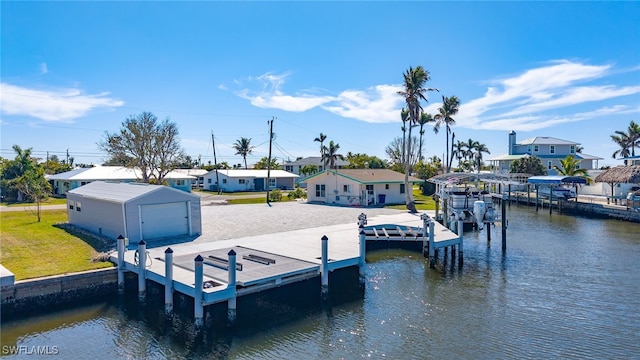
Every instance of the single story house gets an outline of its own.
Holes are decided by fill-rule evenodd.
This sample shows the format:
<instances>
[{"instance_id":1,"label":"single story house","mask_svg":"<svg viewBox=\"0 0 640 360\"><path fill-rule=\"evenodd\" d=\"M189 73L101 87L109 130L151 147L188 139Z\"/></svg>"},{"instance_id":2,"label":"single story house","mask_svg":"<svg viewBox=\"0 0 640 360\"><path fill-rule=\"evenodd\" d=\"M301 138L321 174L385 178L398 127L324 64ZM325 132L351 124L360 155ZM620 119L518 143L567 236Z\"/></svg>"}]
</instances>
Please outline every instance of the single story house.
<instances>
[{"instance_id":1,"label":"single story house","mask_svg":"<svg viewBox=\"0 0 640 360\"><path fill-rule=\"evenodd\" d=\"M536 136L519 142L516 141L516 132L512 130L509 134L509 139L508 154L499 155L488 160L497 172L508 173L512 162L521 158L531 156L535 156L541 160L543 165L547 171L547 175L559 175L553 166L561 167L560 161L570 155L581 161L579 167L587 170L598 169L597 161L603 159L599 157L585 154L579 151L579 143L551 137Z\"/></svg>"},{"instance_id":2,"label":"single story house","mask_svg":"<svg viewBox=\"0 0 640 360\"><path fill-rule=\"evenodd\" d=\"M267 178L269 178L269 190L273 189L290 190L294 189L296 179L300 176L283 170L270 170L268 175L268 170L242 169L220 169L213 170L203 176L204 184L204 189L212 191L217 191L218 189L216 185L219 181L221 191L226 192L255 191L266 191Z\"/></svg>"},{"instance_id":3,"label":"single story house","mask_svg":"<svg viewBox=\"0 0 640 360\"><path fill-rule=\"evenodd\" d=\"M208 170L202 169L176 169L172 172L183 174L184 175L193 176L195 179L192 180L192 188L203 188L204 182L204 177L208 172Z\"/></svg>"},{"instance_id":4,"label":"single story house","mask_svg":"<svg viewBox=\"0 0 640 360\"><path fill-rule=\"evenodd\" d=\"M95 181L125 182L123 183L138 182L142 178L140 170L119 166L97 166L86 168L79 168L66 172L46 176L47 180L51 183L54 195L65 195L68 191ZM192 182L196 180L195 176L183 174L175 171L171 171L164 177L170 187L185 191L190 193Z\"/></svg>"},{"instance_id":5,"label":"single story house","mask_svg":"<svg viewBox=\"0 0 640 360\"><path fill-rule=\"evenodd\" d=\"M412 189L405 189L404 179L405 175L389 169L340 169L336 170L327 170L300 180L307 182L307 197L309 202L316 202L330 204L350 206L369 206L383 204L398 204L405 203L405 192ZM424 182L420 179L410 175L409 184Z\"/></svg>"},{"instance_id":6,"label":"single story house","mask_svg":"<svg viewBox=\"0 0 640 360\"><path fill-rule=\"evenodd\" d=\"M190 236L196 236L202 234L201 207L199 196L166 186L137 183L127 183L95 181L67 192L68 223L83 228L93 233L116 239L121 235L129 239L130 244L134 244L143 239L147 241L160 238Z\"/></svg>"}]
</instances>

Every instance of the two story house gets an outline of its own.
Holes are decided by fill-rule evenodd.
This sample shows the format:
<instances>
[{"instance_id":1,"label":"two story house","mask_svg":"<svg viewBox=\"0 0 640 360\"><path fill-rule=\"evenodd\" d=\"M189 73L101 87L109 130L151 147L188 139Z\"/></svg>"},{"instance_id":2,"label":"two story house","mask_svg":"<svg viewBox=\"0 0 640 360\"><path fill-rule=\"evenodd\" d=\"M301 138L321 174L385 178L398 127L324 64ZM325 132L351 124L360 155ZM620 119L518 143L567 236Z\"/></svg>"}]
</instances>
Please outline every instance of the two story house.
<instances>
[{"instance_id":1,"label":"two story house","mask_svg":"<svg viewBox=\"0 0 640 360\"><path fill-rule=\"evenodd\" d=\"M570 155L581 161L579 167L587 170L598 169L598 160L604 159L599 157L585 154L578 151L579 143L551 137L546 137L540 136L529 138L519 142L516 139L516 132L512 130L509 134L509 142L508 153L488 159L491 163L496 171L505 173L509 172L511 163L515 160L528 156L535 156L540 159L547 170L548 175L558 175L554 167L555 166L561 167L560 161Z\"/></svg>"}]
</instances>

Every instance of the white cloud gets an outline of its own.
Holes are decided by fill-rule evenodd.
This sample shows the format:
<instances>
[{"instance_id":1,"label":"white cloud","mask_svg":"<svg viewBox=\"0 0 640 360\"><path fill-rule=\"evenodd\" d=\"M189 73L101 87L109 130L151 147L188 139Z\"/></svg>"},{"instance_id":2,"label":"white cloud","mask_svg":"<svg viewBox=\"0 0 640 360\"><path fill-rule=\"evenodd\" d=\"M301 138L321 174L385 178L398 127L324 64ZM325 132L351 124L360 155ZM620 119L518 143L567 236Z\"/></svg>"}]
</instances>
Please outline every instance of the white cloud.
<instances>
[{"instance_id":1,"label":"white cloud","mask_svg":"<svg viewBox=\"0 0 640 360\"><path fill-rule=\"evenodd\" d=\"M96 108L105 107L110 108L122 106L125 102L107 97L108 93L102 93L93 95L83 94L81 90L76 88L47 90L31 89L0 82L0 92L2 93L1 104L3 114L31 116L45 121L62 122L70 122L85 115L90 111Z\"/></svg>"},{"instance_id":2,"label":"white cloud","mask_svg":"<svg viewBox=\"0 0 640 360\"><path fill-rule=\"evenodd\" d=\"M41 74L47 74L48 72L48 68L46 63L44 62L39 65L39 69Z\"/></svg>"},{"instance_id":3,"label":"white cloud","mask_svg":"<svg viewBox=\"0 0 640 360\"><path fill-rule=\"evenodd\" d=\"M396 93L403 88L397 85L380 85L364 90L348 90L344 91L330 104L321 107L328 111L344 117L351 118L373 123L381 123L396 122L400 121L400 109L403 103L403 98Z\"/></svg>"},{"instance_id":4,"label":"white cloud","mask_svg":"<svg viewBox=\"0 0 640 360\"><path fill-rule=\"evenodd\" d=\"M580 116L575 112L595 113L599 110L585 112L584 105L640 93L640 86L624 86L591 84L618 72L609 65L591 65L565 60L556 60L545 66L527 70L513 76L490 80L484 95L461 104L459 113L455 116L456 126L477 129L494 129L535 130L566 122L580 121L585 116ZM252 91L246 88L235 93L248 100L255 106L266 108L275 108L287 111L303 112L318 107L340 116L373 123L399 122L399 113L404 104L403 98L397 95L397 91L402 90L402 85L378 85L363 89L352 89L343 91L337 95L319 95L311 91L303 91L291 96L283 92L282 88L290 74L277 74L270 72L248 80L261 84L259 91ZM428 103L423 105L426 112L436 114L441 103ZM623 111L621 107L611 106L607 109L616 113ZM242 82L234 79L236 85L241 86ZM565 114L550 113L551 110ZM626 71L637 71L640 69L631 69Z\"/></svg>"},{"instance_id":5,"label":"white cloud","mask_svg":"<svg viewBox=\"0 0 640 360\"><path fill-rule=\"evenodd\" d=\"M554 62L547 66L529 70L514 77L491 81L483 97L461 104L456 124L460 126L477 129L491 129L536 130L566 122L580 121L592 117L578 116L577 111L583 112L586 104L640 93L640 86L591 85L587 83L604 78L613 72L610 65L593 66L564 60ZM612 106L608 110L619 113L623 107ZM549 110L564 112L569 115L559 115L555 112L549 114ZM598 109L583 114L597 113Z\"/></svg>"}]
</instances>

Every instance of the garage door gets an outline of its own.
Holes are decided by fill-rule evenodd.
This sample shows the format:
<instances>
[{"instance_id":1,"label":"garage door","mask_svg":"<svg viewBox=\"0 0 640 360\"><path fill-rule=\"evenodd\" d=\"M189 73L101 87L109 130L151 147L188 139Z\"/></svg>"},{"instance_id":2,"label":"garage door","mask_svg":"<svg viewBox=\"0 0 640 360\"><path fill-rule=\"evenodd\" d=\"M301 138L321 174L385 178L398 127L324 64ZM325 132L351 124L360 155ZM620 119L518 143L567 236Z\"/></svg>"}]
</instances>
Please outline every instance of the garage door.
<instances>
[{"instance_id":1,"label":"garage door","mask_svg":"<svg viewBox=\"0 0 640 360\"><path fill-rule=\"evenodd\" d=\"M176 203L168 203L148 205L141 205L142 238L146 240L150 239L177 236L189 235L189 222L186 202L178 202Z\"/></svg>"}]
</instances>

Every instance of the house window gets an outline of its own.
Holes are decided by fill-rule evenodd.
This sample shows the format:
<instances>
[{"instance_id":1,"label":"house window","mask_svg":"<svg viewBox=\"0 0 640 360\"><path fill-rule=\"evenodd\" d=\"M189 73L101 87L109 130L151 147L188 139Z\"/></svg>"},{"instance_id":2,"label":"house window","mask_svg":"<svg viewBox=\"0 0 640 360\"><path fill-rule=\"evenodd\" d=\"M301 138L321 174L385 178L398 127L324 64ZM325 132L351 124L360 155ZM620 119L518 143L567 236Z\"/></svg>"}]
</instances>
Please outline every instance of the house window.
<instances>
[{"instance_id":1,"label":"house window","mask_svg":"<svg viewBox=\"0 0 640 360\"><path fill-rule=\"evenodd\" d=\"M76 205L76 211L80 212L82 211L81 208L81 202L77 201L75 205Z\"/></svg>"},{"instance_id":2,"label":"house window","mask_svg":"<svg viewBox=\"0 0 640 360\"><path fill-rule=\"evenodd\" d=\"M245 182L245 179L239 179L238 182L239 180L239 184L245 184L246 180Z\"/></svg>"},{"instance_id":3,"label":"house window","mask_svg":"<svg viewBox=\"0 0 640 360\"><path fill-rule=\"evenodd\" d=\"M400 194L404 194L405 192L405 184L400 184Z\"/></svg>"},{"instance_id":4,"label":"house window","mask_svg":"<svg viewBox=\"0 0 640 360\"><path fill-rule=\"evenodd\" d=\"M528 150L527 151L530 155L531 153L532 148L531 145L528 145Z\"/></svg>"},{"instance_id":5,"label":"house window","mask_svg":"<svg viewBox=\"0 0 640 360\"><path fill-rule=\"evenodd\" d=\"M224 184L228 183L227 182L227 179L223 179L222 182Z\"/></svg>"},{"instance_id":6,"label":"house window","mask_svg":"<svg viewBox=\"0 0 640 360\"><path fill-rule=\"evenodd\" d=\"M326 186L323 184L316 184L315 187L316 193L316 197L325 197L325 192Z\"/></svg>"},{"instance_id":7,"label":"house window","mask_svg":"<svg viewBox=\"0 0 640 360\"><path fill-rule=\"evenodd\" d=\"M575 145L571 145L570 148L570 154L575 154Z\"/></svg>"},{"instance_id":8,"label":"house window","mask_svg":"<svg viewBox=\"0 0 640 360\"><path fill-rule=\"evenodd\" d=\"M385 184L385 190L389 190L389 184Z\"/></svg>"},{"instance_id":9,"label":"house window","mask_svg":"<svg viewBox=\"0 0 640 360\"><path fill-rule=\"evenodd\" d=\"M181 179L177 179L176 181L176 185L179 186L184 186L185 184L185 180Z\"/></svg>"},{"instance_id":10,"label":"house window","mask_svg":"<svg viewBox=\"0 0 640 360\"><path fill-rule=\"evenodd\" d=\"M552 169L552 161L548 161L548 169Z\"/></svg>"},{"instance_id":11,"label":"house window","mask_svg":"<svg viewBox=\"0 0 640 360\"><path fill-rule=\"evenodd\" d=\"M374 193L374 186L372 185L366 185L366 189L368 194L371 195L375 194Z\"/></svg>"},{"instance_id":12,"label":"house window","mask_svg":"<svg viewBox=\"0 0 640 360\"><path fill-rule=\"evenodd\" d=\"M555 154L555 145L550 145L550 154Z\"/></svg>"},{"instance_id":13,"label":"house window","mask_svg":"<svg viewBox=\"0 0 640 360\"><path fill-rule=\"evenodd\" d=\"M74 208L74 203L73 201L69 201L68 205L70 210L73 210Z\"/></svg>"},{"instance_id":14,"label":"house window","mask_svg":"<svg viewBox=\"0 0 640 360\"><path fill-rule=\"evenodd\" d=\"M269 185L270 189L272 187L276 187L276 179L274 178L270 178L269 181Z\"/></svg>"},{"instance_id":15,"label":"house window","mask_svg":"<svg viewBox=\"0 0 640 360\"><path fill-rule=\"evenodd\" d=\"M207 179L209 185L210 184L212 183L212 179L210 178Z\"/></svg>"},{"instance_id":16,"label":"house window","mask_svg":"<svg viewBox=\"0 0 640 360\"><path fill-rule=\"evenodd\" d=\"M343 192L347 193L351 193L351 185L343 185Z\"/></svg>"},{"instance_id":17,"label":"house window","mask_svg":"<svg viewBox=\"0 0 640 360\"><path fill-rule=\"evenodd\" d=\"M289 165L287 165L286 167L285 165L285 170L288 172L293 172L293 166Z\"/></svg>"},{"instance_id":18,"label":"house window","mask_svg":"<svg viewBox=\"0 0 640 360\"><path fill-rule=\"evenodd\" d=\"M539 150L539 145L534 145L534 152L538 152Z\"/></svg>"}]
</instances>

